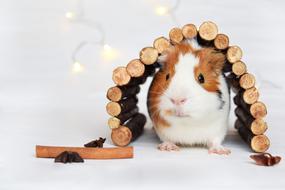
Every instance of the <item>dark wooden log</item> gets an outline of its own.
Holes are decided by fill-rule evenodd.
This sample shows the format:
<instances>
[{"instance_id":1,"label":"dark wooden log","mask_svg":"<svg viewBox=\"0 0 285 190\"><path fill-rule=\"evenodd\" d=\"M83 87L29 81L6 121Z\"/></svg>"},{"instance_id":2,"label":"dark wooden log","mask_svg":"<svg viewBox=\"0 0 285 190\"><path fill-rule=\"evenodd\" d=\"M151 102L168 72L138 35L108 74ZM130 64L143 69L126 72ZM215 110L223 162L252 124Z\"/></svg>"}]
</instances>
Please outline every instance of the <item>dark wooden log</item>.
<instances>
[{"instance_id":1,"label":"dark wooden log","mask_svg":"<svg viewBox=\"0 0 285 190\"><path fill-rule=\"evenodd\" d=\"M132 60L128 63L126 68L128 73L131 77L141 77L145 72L145 66L139 59L136 59Z\"/></svg>"},{"instance_id":2,"label":"dark wooden log","mask_svg":"<svg viewBox=\"0 0 285 190\"><path fill-rule=\"evenodd\" d=\"M232 71L232 64L231 64L228 62L227 61L224 65L223 70L222 69L223 73L233 72Z\"/></svg>"},{"instance_id":3,"label":"dark wooden log","mask_svg":"<svg viewBox=\"0 0 285 190\"><path fill-rule=\"evenodd\" d=\"M239 121L242 122L243 125L252 131L253 134L258 135L265 133L265 132L267 129L267 124L264 120L260 118L256 119L249 114L240 107L238 107L235 109L235 113Z\"/></svg>"},{"instance_id":4,"label":"dark wooden log","mask_svg":"<svg viewBox=\"0 0 285 190\"><path fill-rule=\"evenodd\" d=\"M218 34L214 40L214 44L215 48L217 48L219 50L224 50L228 48L229 44L229 39L227 35L223 34Z\"/></svg>"},{"instance_id":5,"label":"dark wooden log","mask_svg":"<svg viewBox=\"0 0 285 190\"><path fill-rule=\"evenodd\" d=\"M198 33L197 37L197 41L200 46L207 47L214 47L214 43L213 40L209 41L204 39L200 36L200 33Z\"/></svg>"},{"instance_id":6,"label":"dark wooden log","mask_svg":"<svg viewBox=\"0 0 285 190\"><path fill-rule=\"evenodd\" d=\"M107 93L107 97L110 101L117 102L121 100L126 97L129 97L134 96L140 92L140 87L138 86L116 86L108 89Z\"/></svg>"},{"instance_id":7,"label":"dark wooden log","mask_svg":"<svg viewBox=\"0 0 285 190\"><path fill-rule=\"evenodd\" d=\"M187 24L183 26L182 29L182 33L184 37L184 38L189 39L195 38L196 37L198 32L196 26L193 24Z\"/></svg>"},{"instance_id":8,"label":"dark wooden log","mask_svg":"<svg viewBox=\"0 0 285 190\"><path fill-rule=\"evenodd\" d=\"M182 31L180 28L172 28L169 33L169 37L172 44L176 44L181 42L183 40L183 36Z\"/></svg>"},{"instance_id":9,"label":"dark wooden log","mask_svg":"<svg viewBox=\"0 0 285 190\"><path fill-rule=\"evenodd\" d=\"M146 122L146 117L142 114L137 114L131 119L123 126L118 127L120 128L114 129L112 131L111 137L114 144L118 146L124 146L128 145L131 141L133 141L139 137L142 133Z\"/></svg>"},{"instance_id":10,"label":"dark wooden log","mask_svg":"<svg viewBox=\"0 0 285 190\"><path fill-rule=\"evenodd\" d=\"M226 76L226 79L230 86L233 92L237 94L241 89L239 82L239 76L238 78L235 74L231 73L230 75Z\"/></svg>"},{"instance_id":11,"label":"dark wooden log","mask_svg":"<svg viewBox=\"0 0 285 190\"><path fill-rule=\"evenodd\" d=\"M248 128L241 125L240 125L238 129L238 132L241 137L251 148L254 152L265 152L269 147L270 146L270 142L267 136L263 135L254 135Z\"/></svg>"},{"instance_id":12,"label":"dark wooden log","mask_svg":"<svg viewBox=\"0 0 285 190\"><path fill-rule=\"evenodd\" d=\"M258 98L259 98L259 94L258 90L254 87L249 89L244 90L240 90L238 94L234 97L234 102L236 105L240 105L245 108L248 108L248 105L257 102Z\"/></svg>"},{"instance_id":13,"label":"dark wooden log","mask_svg":"<svg viewBox=\"0 0 285 190\"><path fill-rule=\"evenodd\" d=\"M131 98L120 100L122 101L116 102L109 102L106 107L107 112L112 116L117 116L121 114L121 113L125 113L135 108L138 101L137 97L131 97Z\"/></svg>"},{"instance_id":14,"label":"dark wooden log","mask_svg":"<svg viewBox=\"0 0 285 190\"><path fill-rule=\"evenodd\" d=\"M121 125L122 125L128 120L138 113L139 110L138 107L135 107L134 109L124 113L122 113L119 115L115 117L111 117L108 121L108 126L112 129L117 128Z\"/></svg>"},{"instance_id":15,"label":"dark wooden log","mask_svg":"<svg viewBox=\"0 0 285 190\"><path fill-rule=\"evenodd\" d=\"M113 72L113 74L112 78L115 84L117 84L119 86L127 85L131 81L131 77L127 71L126 67L120 67L116 68Z\"/></svg>"}]
</instances>

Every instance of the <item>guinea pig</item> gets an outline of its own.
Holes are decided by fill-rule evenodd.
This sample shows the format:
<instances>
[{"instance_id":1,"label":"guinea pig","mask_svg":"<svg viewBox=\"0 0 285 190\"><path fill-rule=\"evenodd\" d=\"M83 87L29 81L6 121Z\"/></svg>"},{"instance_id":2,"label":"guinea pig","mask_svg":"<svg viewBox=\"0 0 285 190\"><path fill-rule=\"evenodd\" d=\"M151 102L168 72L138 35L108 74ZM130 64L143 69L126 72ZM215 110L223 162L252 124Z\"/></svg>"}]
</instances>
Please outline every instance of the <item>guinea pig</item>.
<instances>
[{"instance_id":1,"label":"guinea pig","mask_svg":"<svg viewBox=\"0 0 285 190\"><path fill-rule=\"evenodd\" d=\"M148 111L156 132L162 143L158 145L158 149L167 151L178 150L180 145L192 146L195 145L202 145L208 148L208 153L225 154L230 154L230 150L222 146L228 127L228 121L230 106L230 93L229 88L222 70L225 63L225 55L212 48L205 48L200 46L195 39L193 39L173 46L167 50L160 56L158 61L161 66L160 70L156 73L149 89L147 101Z\"/></svg>"}]
</instances>

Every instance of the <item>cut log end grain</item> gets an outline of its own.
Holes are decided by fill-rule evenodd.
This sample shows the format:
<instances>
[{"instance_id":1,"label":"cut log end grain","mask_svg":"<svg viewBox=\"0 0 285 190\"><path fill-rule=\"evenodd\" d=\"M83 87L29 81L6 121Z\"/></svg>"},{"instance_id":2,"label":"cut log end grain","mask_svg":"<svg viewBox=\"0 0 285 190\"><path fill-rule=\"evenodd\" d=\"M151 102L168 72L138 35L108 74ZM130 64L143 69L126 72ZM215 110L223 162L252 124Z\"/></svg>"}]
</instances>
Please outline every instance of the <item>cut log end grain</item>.
<instances>
[{"instance_id":1,"label":"cut log end grain","mask_svg":"<svg viewBox=\"0 0 285 190\"><path fill-rule=\"evenodd\" d=\"M209 21L202 23L199 28L199 34L201 38L205 40L210 41L215 39L218 33L218 28L216 24L210 21Z\"/></svg>"},{"instance_id":2,"label":"cut log end grain","mask_svg":"<svg viewBox=\"0 0 285 190\"><path fill-rule=\"evenodd\" d=\"M107 94L107 98L112 101L116 102L120 100L121 100L122 96L123 95L121 90L120 88L115 86L116 87L112 87L108 89Z\"/></svg>"},{"instance_id":3,"label":"cut log end grain","mask_svg":"<svg viewBox=\"0 0 285 190\"><path fill-rule=\"evenodd\" d=\"M264 152L269 148L270 144L270 142L267 136L263 135L256 135L258 136L254 136L251 141L251 148L256 152Z\"/></svg>"},{"instance_id":4,"label":"cut log end grain","mask_svg":"<svg viewBox=\"0 0 285 190\"><path fill-rule=\"evenodd\" d=\"M262 118L266 116L267 114L267 109L264 103L261 102L257 102L253 104L250 107L250 112L253 117L259 119L257 118Z\"/></svg>"},{"instance_id":5,"label":"cut log end grain","mask_svg":"<svg viewBox=\"0 0 285 190\"><path fill-rule=\"evenodd\" d=\"M139 60L137 59L135 59L133 60L128 63L126 68L128 73L131 77L139 77L143 75L145 71L145 67L143 63Z\"/></svg>"},{"instance_id":6,"label":"cut log end grain","mask_svg":"<svg viewBox=\"0 0 285 190\"><path fill-rule=\"evenodd\" d=\"M170 45L171 45L169 40L164 37L160 37L156 39L153 43L153 46L156 50L157 48L158 53L160 53L160 54L170 47Z\"/></svg>"},{"instance_id":7,"label":"cut log end grain","mask_svg":"<svg viewBox=\"0 0 285 190\"><path fill-rule=\"evenodd\" d=\"M244 74L240 77L239 83L240 85L243 89L248 89L254 87L255 83L255 78L252 74L246 73Z\"/></svg>"},{"instance_id":8,"label":"cut log end grain","mask_svg":"<svg viewBox=\"0 0 285 190\"><path fill-rule=\"evenodd\" d=\"M122 111L121 108L120 104L116 102L109 102L106 107L106 109L109 115L114 116L118 116L121 112Z\"/></svg>"},{"instance_id":9,"label":"cut log end grain","mask_svg":"<svg viewBox=\"0 0 285 190\"><path fill-rule=\"evenodd\" d=\"M226 49L229 45L229 39L227 35L223 34L218 34L214 40L214 45L217 49L222 50Z\"/></svg>"},{"instance_id":10,"label":"cut log end grain","mask_svg":"<svg viewBox=\"0 0 285 190\"><path fill-rule=\"evenodd\" d=\"M187 39L191 39L197 36L197 32L198 34L196 26L193 24L186 24L188 25L184 25L182 29L182 33L185 38Z\"/></svg>"},{"instance_id":11,"label":"cut log end grain","mask_svg":"<svg viewBox=\"0 0 285 190\"><path fill-rule=\"evenodd\" d=\"M149 65L150 65L156 62L158 58L158 50L152 47L145 47L147 48L143 48L140 52L140 59L144 64Z\"/></svg>"},{"instance_id":12,"label":"cut log end grain","mask_svg":"<svg viewBox=\"0 0 285 190\"><path fill-rule=\"evenodd\" d=\"M261 134L265 133L268 127L267 128L267 123L262 119L255 119L251 124L250 129L251 127L251 132L252 130L253 134L257 135L261 135Z\"/></svg>"},{"instance_id":13,"label":"cut log end grain","mask_svg":"<svg viewBox=\"0 0 285 190\"><path fill-rule=\"evenodd\" d=\"M245 64L241 61L239 61L235 62L232 66L232 71L235 75L239 76L245 73L247 69Z\"/></svg>"},{"instance_id":14,"label":"cut log end grain","mask_svg":"<svg viewBox=\"0 0 285 190\"><path fill-rule=\"evenodd\" d=\"M116 68L113 72L113 74L112 78L115 84L116 84L120 86L121 86L125 85L129 83L131 79L131 77L128 73L126 68L124 67L120 67Z\"/></svg>"},{"instance_id":15,"label":"cut log end grain","mask_svg":"<svg viewBox=\"0 0 285 190\"><path fill-rule=\"evenodd\" d=\"M111 137L114 144L118 146L124 146L128 145L131 141L132 137L132 133L131 133L130 129L124 126L120 126L119 128L115 129L112 130Z\"/></svg>"},{"instance_id":16,"label":"cut log end grain","mask_svg":"<svg viewBox=\"0 0 285 190\"><path fill-rule=\"evenodd\" d=\"M173 42L174 44L179 43L183 40L183 36L182 31L180 28L174 28L172 29L171 29L169 33L169 37L172 43Z\"/></svg>"},{"instance_id":17,"label":"cut log end grain","mask_svg":"<svg viewBox=\"0 0 285 190\"><path fill-rule=\"evenodd\" d=\"M119 127L121 122L118 118L114 117L111 117L108 121L108 127L109 125L110 129L114 129Z\"/></svg>"},{"instance_id":18,"label":"cut log end grain","mask_svg":"<svg viewBox=\"0 0 285 190\"><path fill-rule=\"evenodd\" d=\"M254 103L258 100L259 96L259 90L258 92L257 88L253 87L251 88L250 88L244 91L242 97L245 103L249 104L253 104Z\"/></svg>"},{"instance_id":19,"label":"cut log end grain","mask_svg":"<svg viewBox=\"0 0 285 190\"><path fill-rule=\"evenodd\" d=\"M234 63L241 60L243 52L242 54L242 52L241 48L237 46L232 46L228 48L227 53L227 58L230 63Z\"/></svg>"}]
</instances>

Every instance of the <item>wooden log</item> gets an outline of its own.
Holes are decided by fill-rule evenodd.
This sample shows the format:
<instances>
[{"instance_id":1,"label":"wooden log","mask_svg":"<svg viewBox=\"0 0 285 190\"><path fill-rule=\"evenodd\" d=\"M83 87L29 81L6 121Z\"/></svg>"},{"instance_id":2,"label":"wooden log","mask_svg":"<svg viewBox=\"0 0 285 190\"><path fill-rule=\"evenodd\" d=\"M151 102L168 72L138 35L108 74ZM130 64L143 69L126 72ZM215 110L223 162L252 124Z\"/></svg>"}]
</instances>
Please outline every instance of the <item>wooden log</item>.
<instances>
[{"instance_id":1,"label":"wooden log","mask_svg":"<svg viewBox=\"0 0 285 190\"><path fill-rule=\"evenodd\" d=\"M227 60L231 63L234 63L241 60L242 56L242 54L243 54L241 49L237 46L232 46L228 48L226 56L227 56Z\"/></svg>"},{"instance_id":2,"label":"wooden log","mask_svg":"<svg viewBox=\"0 0 285 190\"><path fill-rule=\"evenodd\" d=\"M140 92L140 87L138 86L116 86L108 89L107 93L107 97L110 101L117 102L121 100L126 97L129 97L134 96Z\"/></svg>"},{"instance_id":3,"label":"wooden log","mask_svg":"<svg viewBox=\"0 0 285 190\"><path fill-rule=\"evenodd\" d=\"M246 74L247 69L245 64L241 61L236 61L238 62L233 63L232 67L232 71L235 75L240 76L244 74L245 72Z\"/></svg>"},{"instance_id":4,"label":"wooden log","mask_svg":"<svg viewBox=\"0 0 285 190\"><path fill-rule=\"evenodd\" d=\"M270 142L267 136L263 135L255 135L247 128L242 126L238 128L238 132L242 138L251 148L254 152L264 152L269 148L270 144Z\"/></svg>"},{"instance_id":5,"label":"wooden log","mask_svg":"<svg viewBox=\"0 0 285 190\"><path fill-rule=\"evenodd\" d=\"M183 40L183 36L182 31L180 28L172 28L169 33L169 37L172 43L175 44L179 43Z\"/></svg>"},{"instance_id":6,"label":"wooden log","mask_svg":"<svg viewBox=\"0 0 285 190\"><path fill-rule=\"evenodd\" d=\"M265 133L268 127L267 128L267 123L262 119L254 119L250 117L247 120L243 121L239 118L236 120L235 124L235 128L237 129L242 126L244 126L248 128L254 135L260 135Z\"/></svg>"},{"instance_id":7,"label":"wooden log","mask_svg":"<svg viewBox=\"0 0 285 190\"><path fill-rule=\"evenodd\" d=\"M250 105L250 112L253 117L257 119L265 117L267 114L267 109L264 103L263 103L259 101L260 102L253 103L255 104Z\"/></svg>"},{"instance_id":8,"label":"wooden log","mask_svg":"<svg viewBox=\"0 0 285 190\"><path fill-rule=\"evenodd\" d=\"M127 71L128 70L124 67L120 67L116 68L113 72L113 74L112 78L115 84L117 84L119 86L127 85L130 82L131 78L131 77Z\"/></svg>"},{"instance_id":9,"label":"wooden log","mask_svg":"<svg viewBox=\"0 0 285 190\"><path fill-rule=\"evenodd\" d=\"M133 60L132 60L128 63L126 68L128 73L131 77L140 77L144 74L145 70L145 66L139 59L135 59Z\"/></svg>"},{"instance_id":10,"label":"wooden log","mask_svg":"<svg viewBox=\"0 0 285 190\"><path fill-rule=\"evenodd\" d=\"M124 146L128 145L131 141L133 141L141 135L143 131L144 126L146 122L146 117L142 114L138 114L135 116L127 122L124 126L120 126L119 128L115 129L112 130L112 132L111 137L114 144L118 146Z\"/></svg>"},{"instance_id":11,"label":"wooden log","mask_svg":"<svg viewBox=\"0 0 285 190\"><path fill-rule=\"evenodd\" d=\"M157 61L158 57L158 50L152 47L147 47L143 48L140 52L140 58L141 62L145 64L145 65L149 65L153 64Z\"/></svg>"},{"instance_id":12,"label":"wooden log","mask_svg":"<svg viewBox=\"0 0 285 190\"><path fill-rule=\"evenodd\" d=\"M255 78L252 74L248 73L246 73L244 74L240 77L239 83L240 85L243 89L248 89L254 87L255 85Z\"/></svg>"},{"instance_id":13,"label":"wooden log","mask_svg":"<svg viewBox=\"0 0 285 190\"><path fill-rule=\"evenodd\" d=\"M216 24L210 21L206 21L208 22L204 22L200 25L199 30L199 36L203 39L207 41L210 41L215 39L218 33L218 28Z\"/></svg>"},{"instance_id":14,"label":"wooden log","mask_svg":"<svg viewBox=\"0 0 285 190\"><path fill-rule=\"evenodd\" d=\"M214 45L217 49L222 50L224 50L228 48L229 44L229 39L227 35L223 34L218 34L214 40Z\"/></svg>"},{"instance_id":15,"label":"wooden log","mask_svg":"<svg viewBox=\"0 0 285 190\"><path fill-rule=\"evenodd\" d=\"M108 125L111 129L118 128L119 126L124 124L125 122L138 113L139 110L138 107L135 107L134 109L127 112L121 114L116 117L111 117L108 121Z\"/></svg>"},{"instance_id":16,"label":"wooden log","mask_svg":"<svg viewBox=\"0 0 285 190\"><path fill-rule=\"evenodd\" d=\"M247 105L252 104L256 102L257 102L258 98L259 98L259 94L258 90L254 87L246 90L242 90L234 97L234 101L236 105L240 105L244 107L248 107ZM244 106L242 105L246 105L247 106Z\"/></svg>"},{"instance_id":17,"label":"wooden log","mask_svg":"<svg viewBox=\"0 0 285 190\"><path fill-rule=\"evenodd\" d=\"M224 64L223 71L222 69L223 73L233 72L232 71L232 64L231 64L227 62Z\"/></svg>"},{"instance_id":18,"label":"wooden log","mask_svg":"<svg viewBox=\"0 0 285 190\"><path fill-rule=\"evenodd\" d=\"M109 115L113 116L117 116L121 114L131 110L135 108L138 101L137 97L131 97L133 98L124 99L118 102L109 102L106 107L106 109Z\"/></svg>"},{"instance_id":19,"label":"wooden log","mask_svg":"<svg viewBox=\"0 0 285 190\"><path fill-rule=\"evenodd\" d=\"M54 158L60 154L61 153L65 151L77 152L83 159L116 159L129 158L133 158L133 147L126 147L106 148L95 148L75 147L71 147L51 146L46 146L36 145L36 157L39 158Z\"/></svg>"},{"instance_id":20,"label":"wooden log","mask_svg":"<svg viewBox=\"0 0 285 190\"><path fill-rule=\"evenodd\" d=\"M183 26L182 29L182 33L184 37L184 38L188 39L191 39L196 37L198 32L197 33L197 29L195 25L193 24L187 24Z\"/></svg>"},{"instance_id":21,"label":"wooden log","mask_svg":"<svg viewBox=\"0 0 285 190\"><path fill-rule=\"evenodd\" d=\"M164 37L160 37L156 39L153 43L153 46L156 50L157 48L158 53L160 54L170 47L170 45L171 45L169 40Z\"/></svg>"}]
</instances>

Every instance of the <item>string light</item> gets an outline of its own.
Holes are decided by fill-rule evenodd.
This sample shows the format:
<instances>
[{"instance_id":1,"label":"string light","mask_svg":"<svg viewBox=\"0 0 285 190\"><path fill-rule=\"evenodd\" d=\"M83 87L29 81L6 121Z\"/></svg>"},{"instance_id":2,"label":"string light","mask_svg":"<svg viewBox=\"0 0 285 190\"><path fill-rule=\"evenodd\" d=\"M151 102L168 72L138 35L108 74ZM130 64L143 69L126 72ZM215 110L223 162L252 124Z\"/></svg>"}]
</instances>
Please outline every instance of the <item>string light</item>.
<instances>
[{"instance_id":1,"label":"string light","mask_svg":"<svg viewBox=\"0 0 285 190\"><path fill-rule=\"evenodd\" d=\"M77 0L77 11L70 11L66 12L65 17L70 21L74 21L89 27L99 34L99 40L97 41L83 41L78 44L75 48L72 54L72 59L73 65L72 69L73 73L78 73L83 72L85 68L84 65L79 62L77 56L80 51L85 47L88 45L97 46L102 48L101 52L103 59L107 61L111 61L118 57L118 52L109 45L105 43L105 33L101 24L89 19L85 18L83 2L82 0L81 1Z\"/></svg>"},{"instance_id":2,"label":"string light","mask_svg":"<svg viewBox=\"0 0 285 190\"><path fill-rule=\"evenodd\" d=\"M179 26L179 24L175 14L175 12L178 8L180 4L180 0L176 0L174 6L172 7L165 6L161 6L161 5L156 7L155 12L157 15L162 16L169 15L171 19L175 25Z\"/></svg>"}]
</instances>

